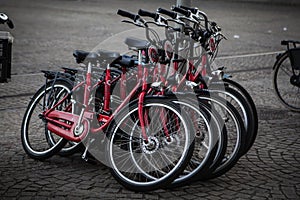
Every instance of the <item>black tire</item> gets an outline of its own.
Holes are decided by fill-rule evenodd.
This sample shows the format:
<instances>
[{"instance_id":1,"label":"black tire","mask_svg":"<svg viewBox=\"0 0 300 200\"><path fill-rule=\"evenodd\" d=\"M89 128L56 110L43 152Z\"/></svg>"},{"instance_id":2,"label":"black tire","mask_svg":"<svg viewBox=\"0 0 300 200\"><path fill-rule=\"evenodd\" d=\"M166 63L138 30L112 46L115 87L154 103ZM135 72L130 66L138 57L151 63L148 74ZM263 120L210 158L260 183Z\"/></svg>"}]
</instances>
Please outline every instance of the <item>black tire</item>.
<instances>
[{"instance_id":1,"label":"black tire","mask_svg":"<svg viewBox=\"0 0 300 200\"><path fill-rule=\"evenodd\" d=\"M256 107L254 102L251 96L243 86L242 86L238 83L232 80L228 79L224 79L223 81L231 88L235 89L237 91L243 96L246 101L244 105L246 106L248 103L249 108L248 112L249 120L248 125L249 123L249 127L247 127L247 138L244 153L242 154L245 154L250 150L254 143L256 139L258 131L258 116ZM242 98L240 98L242 102L243 102Z\"/></svg>"},{"instance_id":2,"label":"black tire","mask_svg":"<svg viewBox=\"0 0 300 200\"><path fill-rule=\"evenodd\" d=\"M221 132L224 131L221 126L220 121L215 114L217 113L212 113L210 108L205 105L201 104L196 100L192 100L188 95L184 95L180 100L176 102L180 105L180 107L188 112L191 119L192 124L195 126L194 122L198 122L200 119L201 127L195 127L196 134L195 139L195 145L194 149L193 156L190 161L183 173L177 178L173 181L170 187L178 187L183 186L197 180L201 177L205 176L211 169L212 164L218 160L222 160L218 158L223 158L226 152L227 138L226 132ZM186 110L186 106L185 102L190 104L190 109ZM197 119L192 120L196 115ZM209 150L205 151L205 148ZM193 110L196 109L196 112Z\"/></svg>"},{"instance_id":3,"label":"black tire","mask_svg":"<svg viewBox=\"0 0 300 200\"><path fill-rule=\"evenodd\" d=\"M300 87L295 85L291 84L291 76L295 76L299 78L300 74L300 70L292 69L292 68L289 57L287 52L284 53L284 54L280 56L276 63L274 67L273 74L273 84L275 93L281 103L287 108L293 111L295 111L300 112Z\"/></svg>"},{"instance_id":4,"label":"black tire","mask_svg":"<svg viewBox=\"0 0 300 200\"><path fill-rule=\"evenodd\" d=\"M210 87L212 92L215 90L218 92L223 93L222 97L223 97L228 101L236 108L243 120L247 134L246 143L244 147L244 152L241 154L243 155L247 153L253 145L255 141L257 135L258 129L258 118L256 108L254 103L250 95L249 94L242 86L235 82L231 80L225 79L224 82L213 82ZM220 86L220 84L223 88L221 90L216 89Z\"/></svg>"},{"instance_id":5,"label":"black tire","mask_svg":"<svg viewBox=\"0 0 300 200\"><path fill-rule=\"evenodd\" d=\"M86 145L84 141L79 142L79 143L68 141L66 145L58 152L58 155L63 156L70 156L74 154L79 152L83 152L86 147L84 146ZM99 85L95 93L95 107L96 113L99 109L99 102L96 103L96 99L97 100L103 101L104 87L103 85ZM74 98L79 101L82 101L83 95L83 88L79 88L78 91L73 92ZM113 79L117 78L122 72L116 69L111 69L111 75ZM80 116L81 109L75 107L74 112L72 112ZM113 92L114 88L116 85L115 81L111 86L111 93ZM106 74L105 70L102 75L101 74L100 79L103 79L105 76ZM113 107L118 107L114 104L117 102L113 101L114 102L110 105ZM117 97L115 96L114 96L115 98Z\"/></svg>"},{"instance_id":6,"label":"black tire","mask_svg":"<svg viewBox=\"0 0 300 200\"><path fill-rule=\"evenodd\" d=\"M194 147L193 134L189 129L188 118L184 112L181 112L177 105L171 102L167 99L159 98L146 98L144 102L144 109L149 109L147 118L151 124L147 128L151 131L152 136L148 135L156 144L154 149L148 149L144 144L139 132L138 130L134 136L134 131L139 129L139 120L135 118L137 110L137 102L132 102L129 106L122 109L115 117L108 130L108 140L106 144L107 160L109 166L112 174L117 181L127 189L140 192L144 192L166 187L185 169L192 156ZM185 133L179 134L186 139L181 141L179 135L172 135L172 142L168 144L160 132L161 129L159 117L155 118L150 116L151 109L158 108L168 111L168 117L171 113L172 116L167 119L178 119ZM181 144L183 141L182 151L170 151L173 146L176 148L177 144ZM165 161L165 156L175 156L175 160L169 158ZM169 126L168 130L175 130L173 126ZM119 158L120 163L117 162Z\"/></svg>"},{"instance_id":7,"label":"black tire","mask_svg":"<svg viewBox=\"0 0 300 200\"><path fill-rule=\"evenodd\" d=\"M76 153L80 152L84 150L84 144L83 146L82 142L76 142L68 141L64 147L57 153L58 155L66 157L66 156L70 156ZM49 140L48 141L51 146L55 145L56 142L55 139L53 139L54 134L49 131L48 130L48 134ZM62 79L65 81L67 81L70 92L73 88L74 87L70 86L74 84L69 81L71 80ZM58 97L57 99L53 99L53 100L51 103L50 107L58 103L59 99ZM71 112L75 114L80 114L78 108L77 109L77 110L72 108ZM71 98L68 98L67 104L69 104ZM82 95L82 93L79 92L79 95ZM74 92L71 94L74 95Z\"/></svg>"},{"instance_id":8,"label":"black tire","mask_svg":"<svg viewBox=\"0 0 300 200\"><path fill-rule=\"evenodd\" d=\"M68 141L64 147L57 153L58 155L66 157L66 156L70 156L76 153L80 152L84 150L84 144L83 146L82 142L76 142ZM48 134L49 140L48 141L51 146L55 145L56 142L54 138L52 137L55 137L55 134L54 134L49 131L48 130ZM53 99L53 100L49 106L51 107L57 103L61 99L57 98L55 99ZM73 83L72 83L68 80L64 79L65 82L66 80L68 84L66 85L68 86L70 91L71 91L73 87L72 88ZM80 113L79 112L81 111L74 111L77 110L72 108L71 112L79 115ZM70 104L71 103L70 100L72 98L68 98L66 102L66 104ZM74 95L74 92L71 94ZM83 94L78 94L81 95Z\"/></svg>"},{"instance_id":9,"label":"black tire","mask_svg":"<svg viewBox=\"0 0 300 200\"><path fill-rule=\"evenodd\" d=\"M72 155L76 153L82 152L84 150L84 146L81 141L80 143L68 141L67 142L65 145L57 154L63 157L71 156Z\"/></svg>"},{"instance_id":10,"label":"black tire","mask_svg":"<svg viewBox=\"0 0 300 200\"><path fill-rule=\"evenodd\" d=\"M35 94L31 100L24 115L21 130L21 139L23 147L25 151L31 158L41 160L47 159L60 151L64 147L67 142L67 140L53 134L50 134L47 128L47 124L42 118L40 114L46 109L43 108L44 102L45 90L45 86L42 86ZM46 86L46 101L53 99L53 94L57 92L63 95L67 93L73 86L67 81L61 80L57 80L53 86L54 90L51 92L52 81L48 82ZM55 140L54 144L50 144L50 140ZM36 126L37 130L31 130ZM47 96L51 94L50 98ZM38 144L33 144L36 142Z\"/></svg>"},{"instance_id":11,"label":"black tire","mask_svg":"<svg viewBox=\"0 0 300 200\"><path fill-rule=\"evenodd\" d=\"M230 170L238 161L244 150L245 143L246 139L246 133L242 119L237 110L227 100L215 95L206 95L202 94L198 96L200 100L206 103L208 100L213 110L217 108L216 112L225 112L223 113L219 113L224 120L224 123L226 127L227 135L227 148L226 153L221 163L215 164L211 166L211 170L203 177L199 177L199 180L205 180L215 178L220 176L224 174Z\"/></svg>"}]
</instances>

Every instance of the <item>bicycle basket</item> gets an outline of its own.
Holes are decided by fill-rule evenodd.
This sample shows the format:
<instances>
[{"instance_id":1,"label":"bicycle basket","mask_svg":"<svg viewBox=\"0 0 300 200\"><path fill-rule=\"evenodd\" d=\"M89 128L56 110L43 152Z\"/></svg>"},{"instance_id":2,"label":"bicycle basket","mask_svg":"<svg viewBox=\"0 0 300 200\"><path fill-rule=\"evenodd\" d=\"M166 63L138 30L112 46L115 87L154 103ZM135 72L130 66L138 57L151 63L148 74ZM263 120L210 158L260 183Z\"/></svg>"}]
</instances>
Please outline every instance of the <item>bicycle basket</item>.
<instances>
[{"instance_id":1,"label":"bicycle basket","mask_svg":"<svg viewBox=\"0 0 300 200\"><path fill-rule=\"evenodd\" d=\"M290 55L289 55L291 63L292 66L294 70L300 70L300 48L293 48L295 49L290 49L289 51Z\"/></svg>"}]
</instances>

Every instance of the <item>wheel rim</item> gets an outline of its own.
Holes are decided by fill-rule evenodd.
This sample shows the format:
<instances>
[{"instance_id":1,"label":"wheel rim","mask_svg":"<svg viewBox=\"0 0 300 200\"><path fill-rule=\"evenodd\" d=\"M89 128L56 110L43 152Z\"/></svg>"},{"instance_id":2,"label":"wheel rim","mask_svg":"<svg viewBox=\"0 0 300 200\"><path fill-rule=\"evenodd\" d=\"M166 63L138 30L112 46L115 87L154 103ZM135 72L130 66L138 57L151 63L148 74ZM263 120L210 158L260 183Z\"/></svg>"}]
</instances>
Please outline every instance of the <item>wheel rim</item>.
<instances>
[{"instance_id":1,"label":"wheel rim","mask_svg":"<svg viewBox=\"0 0 300 200\"><path fill-rule=\"evenodd\" d=\"M291 66L290 60L286 54L279 63L275 70L274 77L274 86L277 96L282 104L288 108L293 110L300 111L300 87L291 84L290 80L293 75L299 76L300 74L300 70L294 70L294 73Z\"/></svg>"},{"instance_id":2,"label":"wheel rim","mask_svg":"<svg viewBox=\"0 0 300 200\"><path fill-rule=\"evenodd\" d=\"M46 124L39 116L43 111L42 104L39 102L44 99L43 98L45 91L43 91L37 96L30 106L28 110L28 112L26 112L24 123L24 128L22 134L23 139L24 143L29 151L31 151L33 154L40 155L46 154L53 150L56 146L56 144L58 144L64 139L58 136L52 136L51 140L49 140L48 133L46 126ZM69 91L69 90L66 86L62 85L55 85L55 88L63 88L64 91ZM53 145L49 144L50 143L52 139ZM45 90L48 91L50 87L49 87ZM35 128L36 130L34 131L31 130ZM38 147L38 146L42 146L43 147Z\"/></svg>"},{"instance_id":3,"label":"wheel rim","mask_svg":"<svg viewBox=\"0 0 300 200\"><path fill-rule=\"evenodd\" d=\"M145 152L140 149L136 149L136 152L133 153L133 145L132 143L129 145L131 149L129 158L126 161L128 165L127 167L125 163L123 163L123 169L119 169L117 165L119 164L114 156L113 157L114 151L114 142L110 142L109 153L111 160L111 166L118 175L124 180L129 183L136 185L141 185L145 186L157 183L161 181L165 180L172 174L176 171L183 161L188 148L189 148L189 139L187 126L178 112L167 105L163 105L163 107L170 110L176 114L181 120L182 126L184 127L185 137L186 138L184 142L183 149L182 153L180 153L180 158L171 170L170 170L165 174L150 171L155 169L155 167L148 165L149 161L155 161L152 159L145 160L142 156L145 156ZM116 134L115 133L128 116L129 118L132 113L137 112L138 108L132 110L124 117L120 121L117 125L111 141L113 141ZM157 104L153 103L145 105L148 107L154 106L158 106L162 107L162 104ZM162 169L159 163L151 163L161 170ZM134 131L131 131L130 134L131 141L134 136ZM128 127L135 127L130 124L128 124ZM161 158L163 158L163 154L160 154ZM134 162L132 158L136 158ZM121 162L125 162L124 158ZM146 164L141 162L144 161L146 162ZM159 153L164 153L163 151ZM146 174L142 174L146 172ZM139 158L140 160L136 159Z\"/></svg>"}]
</instances>

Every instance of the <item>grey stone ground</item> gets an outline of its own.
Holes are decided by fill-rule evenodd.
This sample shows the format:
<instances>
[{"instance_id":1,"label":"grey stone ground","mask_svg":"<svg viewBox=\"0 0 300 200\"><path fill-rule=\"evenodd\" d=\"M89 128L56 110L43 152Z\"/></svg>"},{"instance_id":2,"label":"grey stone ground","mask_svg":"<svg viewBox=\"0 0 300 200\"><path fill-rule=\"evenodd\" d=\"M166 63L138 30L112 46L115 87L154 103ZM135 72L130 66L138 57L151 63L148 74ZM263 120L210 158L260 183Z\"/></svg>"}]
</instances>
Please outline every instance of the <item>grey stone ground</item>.
<instances>
[{"instance_id":1,"label":"grey stone ground","mask_svg":"<svg viewBox=\"0 0 300 200\"><path fill-rule=\"evenodd\" d=\"M45 198L68 199L200 199L300 199L300 132L299 113L290 112L281 106L274 95L271 80L272 67L276 54L236 58L226 58L226 56L249 54L253 53L281 51L280 40L285 39L299 39L300 25L299 7L245 3L225 3L221 1L194 1L194 4L203 10L222 27L228 39L221 44L220 57L218 64L227 66L228 71L232 71L233 78L243 85L251 94L256 104L259 114L259 130L257 139L253 147L246 156L242 157L236 166L224 176L207 182L199 182L183 187L172 190L159 190L143 194L132 192L122 188L111 176L107 168L101 164L93 165L85 162L81 159L79 154L69 157L62 157L56 156L43 162L30 159L22 149L20 138L20 128L23 114L33 92L43 84L43 77L39 73L40 69L47 69L58 70L60 65L73 65L72 50L77 49L93 49L98 43L114 34L132 28L120 22L121 18L115 14L117 8L123 8L135 12L140 8L154 11L159 6L168 8L174 1L140 1L136 0L130 1L70 1L34 1L0 0L0 10L9 14L16 24L16 28L10 32L15 36L12 76L11 82L0 85L0 152L1 156L0 169L0 199L41 199ZM238 39L233 35L239 35Z\"/></svg>"}]
</instances>

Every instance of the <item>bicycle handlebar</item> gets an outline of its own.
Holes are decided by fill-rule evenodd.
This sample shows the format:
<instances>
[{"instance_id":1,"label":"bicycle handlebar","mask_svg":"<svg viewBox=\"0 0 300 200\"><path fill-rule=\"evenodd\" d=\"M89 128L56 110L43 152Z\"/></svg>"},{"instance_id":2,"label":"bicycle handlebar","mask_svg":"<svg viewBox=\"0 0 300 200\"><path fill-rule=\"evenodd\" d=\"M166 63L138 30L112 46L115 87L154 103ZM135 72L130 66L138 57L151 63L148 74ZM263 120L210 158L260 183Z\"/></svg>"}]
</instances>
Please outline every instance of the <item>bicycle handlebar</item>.
<instances>
[{"instance_id":1,"label":"bicycle handlebar","mask_svg":"<svg viewBox=\"0 0 300 200\"><path fill-rule=\"evenodd\" d=\"M167 10L162 8L158 8L157 11L158 15L161 16L158 14L164 14L171 17L173 19L168 19L165 21L171 21L176 23L182 26L182 28L176 28L168 25L168 27L174 29L172 30L180 32L182 31L189 30L193 32L194 32L194 29L189 26L184 22L181 20L184 19L188 20L194 23L198 23L196 21L185 16L180 16L175 12ZM188 16L190 15L190 11L186 11L180 8L176 7L175 10L176 11L179 13L184 13L188 15ZM174 5L173 7L175 7Z\"/></svg>"},{"instance_id":2,"label":"bicycle handlebar","mask_svg":"<svg viewBox=\"0 0 300 200\"><path fill-rule=\"evenodd\" d=\"M174 6L171 7L172 10L181 14L187 17L190 17L190 14L191 12L187 10L185 10L181 8Z\"/></svg>"},{"instance_id":3,"label":"bicycle handlebar","mask_svg":"<svg viewBox=\"0 0 300 200\"><path fill-rule=\"evenodd\" d=\"M290 40L282 40L281 43L281 45L288 45L290 43L300 44L300 41Z\"/></svg>"},{"instance_id":4,"label":"bicycle handlebar","mask_svg":"<svg viewBox=\"0 0 300 200\"><path fill-rule=\"evenodd\" d=\"M168 23L167 19L166 19L157 13L153 13L142 9L139 9L138 14L141 16L147 16L152 18L156 21L154 22L145 22L148 23L153 23L157 25L157 26L161 26L168 27Z\"/></svg>"},{"instance_id":5,"label":"bicycle handlebar","mask_svg":"<svg viewBox=\"0 0 300 200\"><path fill-rule=\"evenodd\" d=\"M135 22L130 22L125 20L124 22L132 23L138 26L142 26L142 25L147 27L147 25L145 21L138 15L136 15L124 10L118 9L117 14L121 16L126 17L134 21ZM140 22L141 24L138 23Z\"/></svg>"},{"instance_id":6,"label":"bicycle handlebar","mask_svg":"<svg viewBox=\"0 0 300 200\"><path fill-rule=\"evenodd\" d=\"M196 17L199 17L200 14L204 19L205 25L205 27L208 31L208 19L207 15L203 12L198 10L196 14L195 13Z\"/></svg>"},{"instance_id":7,"label":"bicycle handlebar","mask_svg":"<svg viewBox=\"0 0 300 200\"><path fill-rule=\"evenodd\" d=\"M147 26L149 23L153 23L159 26L162 26L167 27L167 21L166 19L160 16L156 13L153 13L140 9L138 13L144 16L148 16L154 18L156 22L149 22L144 20L140 15L136 15L124 10L118 9L117 14L122 16L125 17L129 18L134 21L133 22L131 21L123 20L123 22L130 23L140 27L142 27L146 29L146 37L148 41L152 44L155 44L155 40L151 39L149 35L149 31L153 30ZM161 24L162 20L166 24Z\"/></svg>"},{"instance_id":8,"label":"bicycle handlebar","mask_svg":"<svg viewBox=\"0 0 300 200\"><path fill-rule=\"evenodd\" d=\"M177 17L177 13L161 8L158 8L157 11L158 13L167 15L168 16L172 18L172 19L176 19Z\"/></svg>"},{"instance_id":9,"label":"bicycle handlebar","mask_svg":"<svg viewBox=\"0 0 300 200\"><path fill-rule=\"evenodd\" d=\"M142 9L139 9L138 14L141 16L145 16L153 18L155 20L157 20L159 17L159 15L155 13L150 12Z\"/></svg>"},{"instance_id":10,"label":"bicycle handlebar","mask_svg":"<svg viewBox=\"0 0 300 200\"><path fill-rule=\"evenodd\" d=\"M137 15L136 15L124 10L118 9L117 14L121 16L126 17L133 20L134 21L136 21L137 17Z\"/></svg>"},{"instance_id":11,"label":"bicycle handlebar","mask_svg":"<svg viewBox=\"0 0 300 200\"><path fill-rule=\"evenodd\" d=\"M173 18L173 20L169 19L167 20L172 21L173 21L183 26L183 30L187 30L192 31L195 36L195 37L199 37L196 35L201 35L202 38L206 38L210 37L211 34L215 32L219 32L221 30L214 21L211 24L211 30L209 27L209 23L207 15L203 12L199 10L197 9L199 8L191 8L183 6L178 7L176 6L172 6L171 9L176 12L174 12L166 10L162 8L158 8L157 12L161 14L165 14ZM205 31L198 29L200 30L193 29L183 21L181 20L187 20L198 25L201 21L205 21L204 22ZM178 15L177 13L179 13L183 15L183 16Z\"/></svg>"},{"instance_id":12,"label":"bicycle handlebar","mask_svg":"<svg viewBox=\"0 0 300 200\"><path fill-rule=\"evenodd\" d=\"M158 8L157 11L158 13L167 15L171 17L173 19L168 19L166 20L174 22L176 23L182 26L183 26L183 28L182 30L186 29L186 27L189 27L186 23L181 20L184 19L185 19L194 23L198 23L193 19L191 19L185 16L180 16L175 12L167 10L162 8ZM186 11L177 7L174 9L180 12L178 13L184 13L190 15L190 11L186 12ZM168 26L174 29L172 30L174 30L178 29L170 26ZM181 30L180 28L179 30Z\"/></svg>"},{"instance_id":13,"label":"bicycle handlebar","mask_svg":"<svg viewBox=\"0 0 300 200\"><path fill-rule=\"evenodd\" d=\"M196 14L198 10L198 8L192 8L180 5L179 7L185 10L189 10L191 13Z\"/></svg>"},{"instance_id":14,"label":"bicycle handlebar","mask_svg":"<svg viewBox=\"0 0 300 200\"><path fill-rule=\"evenodd\" d=\"M201 15L204 19L205 27L207 31L208 29L208 18L206 14L198 9L199 8L192 8L184 6L180 6L180 8L191 12L192 14L191 13L189 17L193 18L197 20L199 20L200 16Z\"/></svg>"}]
</instances>

